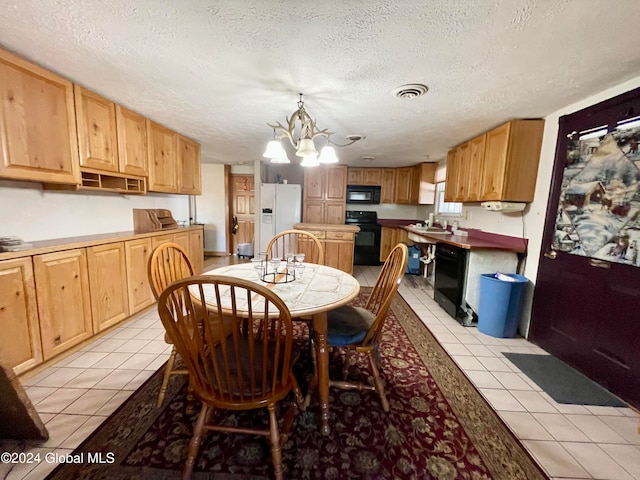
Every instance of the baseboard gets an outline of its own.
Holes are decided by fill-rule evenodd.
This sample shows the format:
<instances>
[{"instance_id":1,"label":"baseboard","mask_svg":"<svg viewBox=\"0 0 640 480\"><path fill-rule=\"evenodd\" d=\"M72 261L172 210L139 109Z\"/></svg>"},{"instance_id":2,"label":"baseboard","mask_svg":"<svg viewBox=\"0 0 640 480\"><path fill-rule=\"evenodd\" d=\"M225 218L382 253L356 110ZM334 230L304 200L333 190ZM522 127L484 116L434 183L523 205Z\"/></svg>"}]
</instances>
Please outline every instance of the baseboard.
<instances>
[{"instance_id":1,"label":"baseboard","mask_svg":"<svg viewBox=\"0 0 640 480\"><path fill-rule=\"evenodd\" d=\"M204 251L204 256L217 257L223 257L231 255L227 252L217 251Z\"/></svg>"}]
</instances>

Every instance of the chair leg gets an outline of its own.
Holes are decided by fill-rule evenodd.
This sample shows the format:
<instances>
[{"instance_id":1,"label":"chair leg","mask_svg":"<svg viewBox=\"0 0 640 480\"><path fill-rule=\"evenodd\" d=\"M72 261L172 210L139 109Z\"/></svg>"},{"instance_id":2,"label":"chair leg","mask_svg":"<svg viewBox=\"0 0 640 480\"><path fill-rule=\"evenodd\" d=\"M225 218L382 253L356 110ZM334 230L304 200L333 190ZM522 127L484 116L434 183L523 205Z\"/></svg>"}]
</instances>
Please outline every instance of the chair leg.
<instances>
[{"instance_id":1,"label":"chair leg","mask_svg":"<svg viewBox=\"0 0 640 480\"><path fill-rule=\"evenodd\" d=\"M348 372L350 364L350 353L351 349L348 347L346 348L345 349L345 355L342 373L343 377L343 380L347 380Z\"/></svg>"},{"instance_id":2,"label":"chair leg","mask_svg":"<svg viewBox=\"0 0 640 480\"><path fill-rule=\"evenodd\" d=\"M310 337L310 351L312 360L313 368L313 376L309 384L307 393L305 398L304 405L305 408L310 405L311 397L311 393L317 386L318 377L317 364L317 358L315 344L313 337Z\"/></svg>"},{"instance_id":3,"label":"chair leg","mask_svg":"<svg viewBox=\"0 0 640 480\"><path fill-rule=\"evenodd\" d=\"M158 409L162 405L168 388L169 379L173 370L176 357L177 353L174 345L172 347L171 353L166 365L162 383L159 394L158 393L157 405Z\"/></svg>"},{"instance_id":4,"label":"chair leg","mask_svg":"<svg viewBox=\"0 0 640 480\"><path fill-rule=\"evenodd\" d=\"M280 434L278 428L278 422L276 414L276 405L274 403L268 405L270 420L270 438L272 457L272 461L274 468L274 476L276 480L283 480L283 473L282 454L280 440Z\"/></svg>"},{"instance_id":5,"label":"chair leg","mask_svg":"<svg viewBox=\"0 0 640 480\"><path fill-rule=\"evenodd\" d=\"M369 361L374 379L374 386L380 397L383 409L386 413L390 410L389 404L384 391L384 386L380 377L378 367L377 367L373 352L368 352Z\"/></svg>"},{"instance_id":6,"label":"chair leg","mask_svg":"<svg viewBox=\"0 0 640 480\"><path fill-rule=\"evenodd\" d=\"M210 417L210 407L203 403L198 418L194 427L194 432L188 447L188 454L182 474L182 480L190 480L195 463L196 458L199 450L200 444L204 430L205 421Z\"/></svg>"},{"instance_id":7,"label":"chair leg","mask_svg":"<svg viewBox=\"0 0 640 480\"><path fill-rule=\"evenodd\" d=\"M304 396L303 398L302 392L295 376L291 373L293 388L297 406L301 411L306 411L306 401Z\"/></svg>"}]
</instances>

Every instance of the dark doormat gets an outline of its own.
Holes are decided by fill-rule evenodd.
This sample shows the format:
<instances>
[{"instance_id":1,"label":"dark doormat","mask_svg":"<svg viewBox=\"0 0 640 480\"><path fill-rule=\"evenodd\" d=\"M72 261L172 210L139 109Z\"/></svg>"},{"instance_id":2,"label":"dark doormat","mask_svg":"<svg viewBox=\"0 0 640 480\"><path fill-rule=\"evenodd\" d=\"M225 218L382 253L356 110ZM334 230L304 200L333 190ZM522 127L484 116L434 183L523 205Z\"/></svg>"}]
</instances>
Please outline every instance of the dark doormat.
<instances>
[{"instance_id":1,"label":"dark doormat","mask_svg":"<svg viewBox=\"0 0 640 480\"><path fill-rule=\"evenodd\" d=\"M558 403L584 405L620 407L628 406L605 389L565 363L551 355L527 354L504 352L502 353L544 391Z\"/></svg>"}]
</instances>

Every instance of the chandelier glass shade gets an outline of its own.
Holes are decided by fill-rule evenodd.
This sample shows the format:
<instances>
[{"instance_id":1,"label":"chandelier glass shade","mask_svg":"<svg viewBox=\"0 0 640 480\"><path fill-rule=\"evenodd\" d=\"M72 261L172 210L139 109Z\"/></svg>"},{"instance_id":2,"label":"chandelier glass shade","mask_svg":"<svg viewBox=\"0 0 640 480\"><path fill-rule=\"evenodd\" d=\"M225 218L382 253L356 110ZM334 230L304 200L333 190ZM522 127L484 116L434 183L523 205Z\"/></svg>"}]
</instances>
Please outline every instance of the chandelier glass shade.
<instances>
[{"instance_id":1,"label":"chandelier glass shade","mask_svg":"<svg viewBox=\"0 0 640 480\"><path fill-rule=\"evenodd\" d=\"M301 93L297 108L291 117L286 117L286 126L278 122L274 124L266 124L274 130L274 137L268 144L263 156L271 159L271 163L291 163L281 143L281 139L288 138L291 144L296 150L296 156L302 157L301 166L316 166L322 163L335 163L339 162L335 149L331 144L329 137L335 133L325 129L319 130L316 125L316 121L312 119L305 109ZM318 137L324 137L327 142L319 154L313 141ZM340 146L348 146L363 138L359 136L354 136L349 143Z\"/></svg>"}]
</instances>

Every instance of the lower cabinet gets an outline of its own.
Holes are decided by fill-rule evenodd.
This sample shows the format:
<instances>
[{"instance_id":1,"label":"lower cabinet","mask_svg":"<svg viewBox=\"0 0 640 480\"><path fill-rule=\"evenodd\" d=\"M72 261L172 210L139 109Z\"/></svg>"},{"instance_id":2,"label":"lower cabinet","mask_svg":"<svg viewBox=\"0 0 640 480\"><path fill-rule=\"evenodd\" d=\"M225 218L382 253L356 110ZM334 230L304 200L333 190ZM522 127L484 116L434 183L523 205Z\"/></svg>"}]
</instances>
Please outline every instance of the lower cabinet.
<instances>
[{"instance_id":1,"label":"lower cabinet","mask_svg":"<svg viewBox=\"0 0 640 480\"><path fill-rule=\"evenodd\" d=\"M338 269L350 274L353 272L354 248L354 233L348 232L335 232L327 231L324 244L325 252L325 265Z\"/></svg>"},{"instance_id":2,"label":"lower cabinet","mask_svg":"<svg viewBox=\"0 0 640 480\"><path fill-rule=\"evenodd\" d=\"M148 274L147 270L148 266L148 261L152 251L151 242L151 238L144 238L142 239L125 241L125 256L128 293L128 299L129 313L132 315L153 304L155 300L149 284Z\"/></svg>"},{"instance_id":3,"label":"lower cabinet","mask_svg":"<svg viewBox=\"0 0 640 480\"><path fill-rule=\"evenodd\" d=\"M398 243L413 244L413 242L409 240L407 231L401 228L395 227L382 227L381 232L380 262L384 262L391 251Z\"/></svg>"},{"instance_id":4,"label":"lower cabinet","mask_svg":"<svg viewBox=\"0 0 640 480\"><path fill-rule=\"evenodd\" d=\"M47 360L92 336L93 332L86 250L83 248L33 256L34 277L35 277L43 359Z\"/></svg>"},{"instance_id":5,"label":"lower cabinet","mask_svg":"<svg viewBox=\"0 0 640 480\"><path fill-rule=\"evenodd\" d=\"M20 374L42 362L42 351L37 309L35 287L31 257L0 261L0 327L6 334L0 338L0 356L5 366L13 368L16 374Z\"/></svg>"},{"instance_id":6,"label":"lower cabinet","mask_svg":"<svg viewBox=\"0 0 640 480\"><path fill-rule=\"evenodd\" d=\"M203 230L190 231L190 241L189 250L190 256L194 269L195 274L199 275L203 273L204 265L204 251L203 234Z\"/></svg>"},{"instance_id":7,"label":"lower cabinet","mask_svg":"<svg viewBox=\"0 0 640 480\"><path fill-rule=\"evenodd\" d=\"M190 231L183 231L178 233L173 234L173 242L177 244L183 248L187 253L189 258L193 263L192 256L190 250Z\"/></svg>"},{"instance_id":8,"label":"lower cabinet","mask_svg":"<svg viewBox=\"0 0 640 480\"><path fill-rule=\"evenodd\" d=\"M163 234L165 235L161 235L155 236L151 238L152 246L152 251L154 250L160 245L164 243L174 242L174 235L172 234Z\"/></svg>"},{"instance_id":9,"label":"lower cabinet","mask_svg":"<svg viewBox=\"0 0 640 480\"><path fill-rule=\"evenodd\" d=\"M124 242L118 242L87 248L87 257L89 277L89 285L94 333L97 333L123 320L129 316L126 263Z\"/></svg>"}]
</instances>

